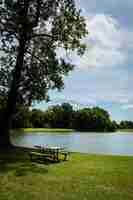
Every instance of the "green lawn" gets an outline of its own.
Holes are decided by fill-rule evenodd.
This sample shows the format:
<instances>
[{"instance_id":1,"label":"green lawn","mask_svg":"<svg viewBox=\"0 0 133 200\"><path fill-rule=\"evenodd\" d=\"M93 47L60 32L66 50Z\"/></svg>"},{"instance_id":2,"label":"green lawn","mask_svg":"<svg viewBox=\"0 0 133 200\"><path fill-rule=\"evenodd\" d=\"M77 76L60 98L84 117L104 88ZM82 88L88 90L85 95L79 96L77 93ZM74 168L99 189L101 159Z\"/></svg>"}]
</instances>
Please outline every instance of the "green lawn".
<instances>
[{"instance_id":1,"label":"green lawn","mask_svg":"<svg viewBox=\"0 0 133 200\"><path fill-rule=\"evenodd\" d=\"M30 133L30 132L34 133L33 132L35 133L40 132L45 132L43 133L48 132L54 133L57 132L64 132L68 133L74 131L74 129L70 129L56 128L25 128L23 129L19 129L22 131Z\"/></svg>"},{"instance_id":2,"label":"green lawn","mask_svg":"<svg viewBox=\"0 0 133 200\"><path fill-rule=\"evenodd\" d=\"M55 132L62 133L62 132L67 133L74 132L75 130L74 129L70 129L56 128L23 128L21 129L16 130L14 131L19 131L27 133L36 133L41 132L45 134L46 133L57 133ZM116 129L116 133L118 131L123 132L133 132L133 129L119 129L117 130ZM101 133L103 133L102 131Z\"/></svg>"},{"instance_id":3,"label":"green lawn","mask_svg":"<svg viewBox=\"0 0 133 200\"><path fill-rule=\"evenodd\" d=\"M24 154L24 150L19 150L9 153L0 153L0 200L65 200L133 200L133 157L117 156L105 156L84 154L74 153L71 156L69 161L62 162L54 164L40 164L30 162L26 152Z\"/></svg>"},{"instance_id":4,"label":"green lawn","mask_svg":"<svg viewBox=\"0 0 133 200\"><path fill-rule=\"evenodd\" d=\"M133 132L133 129L118 129L118 131L125 132Z\"/></svg>"}]
</instances>

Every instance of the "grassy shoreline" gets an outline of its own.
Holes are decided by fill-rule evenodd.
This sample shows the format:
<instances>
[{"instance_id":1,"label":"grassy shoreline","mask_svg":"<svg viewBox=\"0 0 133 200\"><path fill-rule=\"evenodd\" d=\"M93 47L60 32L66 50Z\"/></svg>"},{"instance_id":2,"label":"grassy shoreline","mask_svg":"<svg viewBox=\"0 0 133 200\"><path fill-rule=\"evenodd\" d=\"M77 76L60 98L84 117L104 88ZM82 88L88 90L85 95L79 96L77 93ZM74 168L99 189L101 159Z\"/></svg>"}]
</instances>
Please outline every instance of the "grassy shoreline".
<instances>
[{"instance_id":1,"label":"grassy shoreline","mask_svg":"<svg viewBox=\"0 0 133 200\"><path fill-rule=\"evenodd\" d=\"M118 129L118 131L123 132L133 132L133 129Z\"/></svg>"},{"instance_id":2,"label":"grassy shoreline","mask_svg":"<svg viewBox=\"0 0 133 200\"><path fill-rule=\"evenodd\" d=\"M11 130L14 132L18 132L31 133L35 133L40 132L45 134L46 133L58 133L56 132L61 133L63 133L61 132L66 133L74 132L75 130L74 129L70 129L56 128L23 128L19 129Z\"/></svg>"},{"instance_id":3,"label":"grassy shoreline","mask_svg":"<svg viewBox=\"0 0 133 200\"><path fill-rule=\"evenodd\" d=\"M58 132L59 133L63 133L61 132L68 134L66 133L76 132L76 130L72 129L56 128L20 128L22 129L17 129L10 131L13 132L19 132L24 133L22 132L27 133L34 133L38 134L36 133L40 132L45 134L46 133L51 133L53 134ZM118 129L114 132L112 133L123 132L133 132L133 129ZM103 132L95 132L93 133L97 133L101 134L99 133L105 133ZM86 132L85 130L84 132ZM110 133L109 131L108 133Z\"/></svg>"},{"instance_id":4,"label":"grassy shoreline","mask_svg":"<svg viewBox=\"0 0 133 200\"><path fill-rule=\"evenodd\" d=\"M1 181L0 194L0 200L34 200L38 199L43 200L43 199L48 200L52 199L57 200L81 200L85 199L98 200L133 200L133 173L132 169L133 163L133 157L123 156L118 156L96 155L77 153L72 153L69 161L46 165L37 163L33 163L30 161L26 151L22 149L11 152L0 152L0 159L1 163L0 168L0 177Z\"/></svg>"},{"instance_id":5,"label":"grassy shoreline","mask_svg":"<svg viewBox=\"0 0 133 200\"><path fill-rule=\"evenodd\" d=\"M24 131L25 132L39 132L37 131L44 132L70 132L74 131L74 129L70 129L58 128L27 128L23 129Z\"/></svg>"}]
</instances>

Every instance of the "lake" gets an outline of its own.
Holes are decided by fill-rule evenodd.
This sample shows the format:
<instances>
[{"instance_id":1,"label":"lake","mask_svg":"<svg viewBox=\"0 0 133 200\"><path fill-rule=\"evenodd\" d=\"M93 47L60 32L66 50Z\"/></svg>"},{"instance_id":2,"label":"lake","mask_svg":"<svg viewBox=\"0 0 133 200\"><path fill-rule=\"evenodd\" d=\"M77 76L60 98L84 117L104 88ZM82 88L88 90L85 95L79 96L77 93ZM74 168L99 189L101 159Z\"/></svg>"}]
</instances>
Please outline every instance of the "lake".
<instances>
[{"instance_id":1,"label":"lake","mask_svg":"<svg viewBox=\"0 0 133 200\"><path fill-rule=\"evenodd\" d=\"M47 144L51 146L63 145L65 147L69 150L73 152L94 153L106 154L127 155L133 155L133 133L129 132L125 132L105 133L93 133L73 132L68 134L64 133L60 133L56 132L58 133L51 133L53 134L47 133L31 133L15 134L12 139L12 142L17 145L29 147L31 147L35 145L43 145Z\"/></svg>"}]
</instances>

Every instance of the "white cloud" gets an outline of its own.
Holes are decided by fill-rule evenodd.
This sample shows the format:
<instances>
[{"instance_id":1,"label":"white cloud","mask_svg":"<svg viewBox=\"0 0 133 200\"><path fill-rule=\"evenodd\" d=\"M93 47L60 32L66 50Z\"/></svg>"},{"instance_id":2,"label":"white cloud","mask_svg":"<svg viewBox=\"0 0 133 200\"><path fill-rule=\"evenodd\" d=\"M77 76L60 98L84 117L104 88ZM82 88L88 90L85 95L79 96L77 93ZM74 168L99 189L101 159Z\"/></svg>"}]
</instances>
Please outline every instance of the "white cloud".
<instances>
[{"instance_id":1,"label":"white cloud","mask_svg":"<svg viewBox=\"0 0 133 200\"><path fill-rule=\"evenodd\" d=\"M86 17L87 29L88 27L89 35L84 40L87 45L87 49L85 54L80 58L74 54L71 57L74 63L75 64L80 68L101 67L110 67L123 64L127 61L128 55L127 53L128 49L132 47L133 45L132 33L120 26L120 25L117 21L117 20L110 16L103 14L97 14L93 16Z\"/></svg>"},{"instance_id":2,"label":"white cloud","mask_svg":"<svg viewBox=\"0 0 133 200\"><path fill-rule=\"evenodd\" d=\"M125 64L129 58L129 51L132 51L133 47L133 37L132 39L133 32L121 26L116 19L111 16L103 14L97 14L86 17L85 16L86 20L87 28L89 33L87 37L83 39L83 42L87 45L87 49L85 53L82 57L77 56L76 52L69 52L69 54L66 54L65 50L61 48L58 48L57 52L57 56L59 57L63 57L65 58L77 66L78 68L83 69L98 68L105 67L109 68L110 67L119 66Z\"/></svg>"},{"instance_id":3,"label":"white cloud","mask_svg":"<svg viewBox=\"0 0 133 200\"><path fill-rule=\"evenodd\" d=\"M55 102L62 102L67 101L74 105L74 107L79 106L81 107L86 106L105 105L109 108L111 113L114 118L125 119L133 119L133 113L132 111L133 107L133 94L132 90L133 80L133 73L132 66L133 60L132 56L133 48L133 29L128 27L128 23L129 19L127 18L123 24L121 20L126 19L123 12L124 18L122 19L116 18L116 14L111 16L104 13L108 13L103 11L103 14L93 13L95 12L89 12L94 14L93 15L86 17L87 26L89 34L84 40L88 47L87 51L81 58L73 54L69 57L71 62L77 65L76 66L75 71L71 72L68 78L65 78L65 88L60 95L60 93L56 93L50 97ZM58 52L58 56L66 57L65 51L59 48ZM97 0L93 0L96 1L102 3ZM83 1L86 3L86 0ZM115 0L114 3L115 6ZM61 96L62 100L60 98Z\"/></svg>"},{"instance_id":4,"label":"white cloud","mask_svg":"<svg viewBox=\"0 0 133 200\"><path fill-rule=\"evenodd\" d=\"M72 97L70 98L77 100L77 98L79 102L84 102L90 104L96 105L99 102L107 102L119 105L131 104L133 103L132 82L132 73L128 73L128 69L125 67L123 68L117 67L112 70L112 68L105 68L101 70L90 70L86 71L82 70L77 70L73 72L72 73L66 80L65 83L65 88L62 92L62 93L66 99ZM60 94L56 95L60 97ZM130 79L130 83L129 85L129 81Z\"/></svg>"}]
</instances>

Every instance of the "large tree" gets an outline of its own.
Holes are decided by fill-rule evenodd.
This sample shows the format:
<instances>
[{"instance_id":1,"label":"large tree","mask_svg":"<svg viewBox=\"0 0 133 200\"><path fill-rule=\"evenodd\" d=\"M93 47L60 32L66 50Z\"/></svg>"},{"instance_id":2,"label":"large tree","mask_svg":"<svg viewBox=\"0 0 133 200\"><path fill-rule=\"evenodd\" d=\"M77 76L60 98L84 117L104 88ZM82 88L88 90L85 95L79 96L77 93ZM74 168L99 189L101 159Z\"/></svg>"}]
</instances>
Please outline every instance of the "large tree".
<instances>
[{"instance_id":1,"label":"large tree","mask_svg":"<svg viewBox=\"0 0 133 200\"><path fill-rule=\"evenodd\" d=\"M47 90L56 88L60 90L63 86L63 78L69 71L73 69L73 66L64 59L57 55L58 48L63 48L67 52L70 50L76 50L78 54L83 54L86 46L81 42L83 37L87 34L85 22L84 18L81 15L81 11L76 9L74 0L4 0L0 2L0 84L1 92L6 94L8 96L7 101L7 106L0 125L0 146L5 146L10 145L9 130L15 108L17 103L22 104L30 104L35 100L41 101L48 98Z\"/></svg>"}]
</instances>

